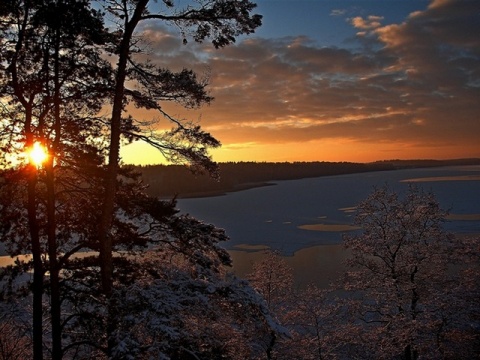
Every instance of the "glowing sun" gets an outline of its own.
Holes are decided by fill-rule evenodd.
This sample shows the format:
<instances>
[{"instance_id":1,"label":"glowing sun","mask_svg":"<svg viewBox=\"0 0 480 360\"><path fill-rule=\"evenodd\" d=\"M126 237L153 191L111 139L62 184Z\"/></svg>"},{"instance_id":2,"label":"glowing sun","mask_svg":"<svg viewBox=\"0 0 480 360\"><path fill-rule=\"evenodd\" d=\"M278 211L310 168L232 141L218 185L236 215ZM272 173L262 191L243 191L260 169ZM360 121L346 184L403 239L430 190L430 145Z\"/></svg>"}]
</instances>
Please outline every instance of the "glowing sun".
<instances>
[{"instance_id":1,"label":"glowing sun","mask_svg":"<svg viewBox=\"0 0 480 360\"><path fill-rule=\"evenodd\" d=\"M37 142L35 142L32 148L27 152L29 157L30 161L38 167L42 165L44 161L48 158L48 154L46 149L45 148L41 143Z\"/></svg>"}]
</instances>

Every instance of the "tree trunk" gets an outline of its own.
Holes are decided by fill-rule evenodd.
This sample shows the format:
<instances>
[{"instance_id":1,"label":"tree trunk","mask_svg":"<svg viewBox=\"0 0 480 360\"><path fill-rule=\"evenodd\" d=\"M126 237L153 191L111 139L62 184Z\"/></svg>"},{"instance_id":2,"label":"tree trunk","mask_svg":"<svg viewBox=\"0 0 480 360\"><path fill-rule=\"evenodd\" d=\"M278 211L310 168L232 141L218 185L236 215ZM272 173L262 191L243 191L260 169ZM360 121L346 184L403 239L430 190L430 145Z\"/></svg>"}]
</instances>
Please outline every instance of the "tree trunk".
<instances>
[{"instance_id":1,"label":"tree trunk","mask_svg":"<svg viewBox=\"0 0 480 360\"><path fill-rule=\"evenodd\" d=\"M47 233L49 262L50 282L51 302L50 307L52 334L52 360L62 360L62 345L61 336L62 332L61 325L61 306L59 276L59 271L57 255L56 226L56 203L55 184L54 163L56 150L60 141L61 133L60 102L60 66L59 62L60 42L60 30L56 29L55 37L54 60L54 95L53 99L54 109L54 130L55 136L51 145L48 158L45 164L47 195Z\"/></svg>"},{"instance_id":2,"label":"tree trunk","mask_svg":"<svg viewBox=\"0 0 480 360\"><path fill-rule=\"evenodd\" d=\"M40 243L37 218L36 217L36 196L35 192L36 186L36 169L34 165L30 165L30 177L28 180L28 202L27 206L29 229L31 239L33 266L33 281L32 285L33 303L32 327L33 343L33 360L43 360L43 301L43 290L44 272L41 255L41 247Z\"/></svg>"},{"instance_id":3,"label":"tree trunk","mask_svg":"<svg viewBox=\"0 0 480 360\"><path fill-rule=\"evenodd\" d=\"M119 56L115 81L115 90L113 102L110 129L110 142L108 164L104 182L104 196L98 234L101 272L102 290L106 298L108 309L107 329L108 345L107 355L111 357L111 353L114 345L114 341L112 335L115 329L115 312L113 300L111 298L113 286L113 249L110 231L114 214L117 185L118 167L120 146L121 128L127 66L128 59L130 52L130 43L134 31L149 0L142 0L137 3L132 18L126 23L122 39L119 48Z\"/></svg>"},{"instance_id":4,"label":"tree trunk","mask_svg":"<svg viewBox=\"0 0 480 360\"><path fill-rule=\"evenodd\" d=\"M268 360L273 360L274 358L272 354L274 346L276 342L276 336L275 332L272 331L271 334L271 338L269 344L267 345L266 354Z\"/></svg>"},{"instance_id":5,"label":"tree trunk","mask_svg":"<svg viewBox=\"0 0 480 360\"><path fill-rule=\"evenodd\" d=\"M49 262L50 284L50 305L52 340L52 360L62 360L61 326L61 305L59 279L59 271L57 257L56 231L55 210L55 197L54 184L53 163L53 159L46 164L47 182L47 214L48 222L47 227L48 249Z\"/></svg>"},{"instance_id":6,"label":"tree trunk","mask_svg":"<svg viewBox=\"0 0 480 360\"><path fill-rule=\"evenodd\" d=\"M418 351L416 350L409 344L410 345L407 345L404 352L404 356L406 360L417 360L418 358Z\"/></svg>"},{"instance_id":7,"label":"tree trunk","mask_svg":"<svg viewBox=\"0 0 480 360\"><path fill-rule=\"evenodd\" d=\"M41 256L42 252L40 241L38 223L36 213L36 194L37 172L35 165L29 165L29 174L27 182L27 204L28 224L31 243L31 248L33 264L32 303L32 326L33 348L33 360L43 360L43 294L44 270ZM17 57L24 47L24 38L30 12L30 4L28 1L24 3L24 16L15 48L15 55L8 69L11 73L12 79L12 86L15 94L25 110L25 146L30 149L33 145L33 134L31 129L32 121L32 103L25 98L21 87L19 83L17 69Z\"/></svg>"}]
</instances>

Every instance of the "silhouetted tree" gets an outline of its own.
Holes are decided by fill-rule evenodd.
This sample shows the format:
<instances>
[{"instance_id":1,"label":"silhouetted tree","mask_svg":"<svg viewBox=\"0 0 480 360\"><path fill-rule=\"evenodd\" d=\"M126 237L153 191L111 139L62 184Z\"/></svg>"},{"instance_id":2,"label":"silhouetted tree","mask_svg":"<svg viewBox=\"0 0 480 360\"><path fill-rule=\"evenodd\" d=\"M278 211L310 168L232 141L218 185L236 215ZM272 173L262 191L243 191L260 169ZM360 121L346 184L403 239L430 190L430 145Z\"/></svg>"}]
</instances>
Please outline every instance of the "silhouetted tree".
<instances>
[{"instance_id":1,"label":"silhouetted tree","mask_svg":"<svg viewBox=\"0 0 480 360\"><path fill-rule=\"evenodd\" d=\"M198 80L192 71L184 70L178 73L147 63L138 62L133 55L135 43L134 36L140 23L149 20L163 21L179 27L183 35L183 42L187 43L187 34L192 36L194 40L200 42L209 38L217 49L235 41L235 36L251 33L261 24L261 16L249 14L256 5L247 0L207 1L199 1L185 5L175 5L175 1L162 1L156 9L149 0L131 1L107 0L102 2L107 12L113 16L118 29L114 29L115 36L111 45L118 59L115 69L115 78L110 125L110 138L107 173L104 183L105 194L102 204L102 217L99 224L99 235L102 281L103 292L110 298L112 290L112 275L113 271L111 226L114 216L119 160L120 141L122 134L132 138L141 138L159 149L171 160L185 160L195 165L213 171L212 163L206 152L209 147L217 147L220 143L198 126L176 119L163 111L160 102L166 100L175 101L187 107L197 107L212 100L205 90L206 83ZM173 129L160 137L146 136L134 125L131 117L124 117L125 104L130 100L138 107L157 110L173 123ZM133 91L125 87L128 80L133 80L140 87ZM111 331L115 326L112 313Z\"/></svg>"},{"instance_id":2,"label":"silhouetted tree","mask_svg":"<svg viewBox=\"0 0 480 360\"><path fill-rule=\"evenodd\" d=\"M176 101L187 107L197 107L212 100L205 90L206 83L189 70L175 72L135 61L133 36L140 21L160 19L180 27L186 39L187 33L198 42L210 37L215 47L222 47L234 41L235 36L252 32L260 23L260 16L250 14L255 5L247 1L200 1L181 10L168 0L157 14L149 11L149 1L100 1L119 27L105 33L104 20L88 1L11 0L0 5L2 39L0 43L2 118L0 133L3 152L0 184L2 241L11 257L32 252L33 262L18 259L16 264L2 270L2 299L11 299L20 294L29 295L29 282L22 276L33 267L33 358L42 359L45 345L51 344L51 358L99 358L146 357L154 353L176 358L204 356L222 359L227 353L238 358L255 353L255 330L270 334L281 330L271 318L262 298L243 282L225 277L222 267L231 263L228 254L217 245L226 238L224 232L187 217L177 215L175 204L145 197L138 175L126 168L120 169L118 156L121 138L143 140L158 148L172 161L186 161L212 172L216 169L207 152L207 148L218 146L219 142L196 125L168 116L160 106L160 101ZM147 135L124 110L128 102L149 109L156 109L172 122L173 130L157 136ZM24 148L32 146L38 140L50 151L47 161L42 167L9 160ZM108 120L97 115L107 96L112 100L112 116ZM113 69L99 55L111 51L119 61ZM49 324L42 320L44 294L49 296ZM215 335L227 339L229 333L240 337L228 345L215 339ZM154 300L162 295L173 302L160 307ZM42 334L43 326L53 335L50 343ZM202 310L207 308L216 322L210 323ZM132 322L132 314L150 323ZM126 88L127 81L136 83L136 90ZM206 326L208 337L199 330ZM89 255L91 251L100 253L100 257ZM189 330L187 324L198 324ZM103 158L109 158L105 168Z\"/></svg>"},{"instance_id":3,"label":"silhouetted tree","mask_svg":"<svg viewBox=\"0 0 480 360\"><path fill-rule=\"evenodd\" d=\"M26 235L23 229L29 229L30 244L19 251L30 249L33 256L33 316L34 358L42 358L42 301L44 273L48 271L48 287L50 298L50 317L52 337L52 358L61 359L61 338L59 260L59 227L57 223L59 194L64 191L58 178L66 166L72 171L71 160L78 159L85 150L91 151L90 141L99 127L89 125L89 118L100 109L102 95L97 86L106 80L102 72L108 68L92 45L100 41L103 25L97 13L90 8L88 2L64 1L39 1L12 1L2 2L1 13L1 74L0 93L2 100L2 114L4 119L1 131L1 139L4 155L16 156L24 149L31 148L36 141L44 145L49 155L41 169L35 165L10 164L11 171L4 170L4 189L8 187L21 200L23 190L28 200L17 209L2 208L8 213L21 209L26 209L28 221L22 223L23 216L12 222L3 241L18 241ZM48 253L45 263L41 258Z\"/></svg>"}]
</instances>

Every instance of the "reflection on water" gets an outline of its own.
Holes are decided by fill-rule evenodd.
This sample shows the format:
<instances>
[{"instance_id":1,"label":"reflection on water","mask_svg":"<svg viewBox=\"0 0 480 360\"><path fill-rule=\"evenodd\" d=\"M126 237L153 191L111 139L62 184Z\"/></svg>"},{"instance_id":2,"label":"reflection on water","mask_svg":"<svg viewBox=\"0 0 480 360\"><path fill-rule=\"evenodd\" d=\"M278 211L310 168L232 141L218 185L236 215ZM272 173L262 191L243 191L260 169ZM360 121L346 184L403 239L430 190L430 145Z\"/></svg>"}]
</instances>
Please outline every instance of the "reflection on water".
<instances>
[{"instance_id":1,"label":"reflection on water","mask_svg":"<svg viewBox=\"0 0 480 360\"><path fill-rule=\"evenodd\" d=\"M33 257L30 255L20 255L13 258L12 258L8 256L0 256L0 267L4 267L9 266L14 264L17 259L22 262L28 262Z\"/></svg>"},{"instance_id":2,"label":"reflection on water","mask_svg":"<svg viewBox=\"0 0 480 360\"><path fill-rule=\"evenodd\" d=\"M462 176L439 176L433 177L415 178L402 180L402 182L426 182L447 181L479 181L480 179L480 175L464 175Z\"/></svg>"},{"instance_id":3,"label":"reflection on water","mask_svg":"<svg viewBox=\"0 0 480 360\"><path fill-rule=\"evenodd\" d=\"M458 221L480 221L480 214L448 214L446 217L447 220Z\"/></svg>"},{"instance_id":4,"label":"reflection on water","mask_svg":"<svg viewBox=\"0 0 480 360\"><path fill-rule=\"evenodd\" d=\"M284 257L288 264L293 270L295 282L296 286L303 288L310 284L315 284L321 287L327 287L331 282L339 279L344 269L344 262L348 255L348 251L344 249L342 245L321 245L313 247L299 250L292 255ZM243 278L252 271L253 264L263 259L265 253L262 251L249 252L243 251L231 250L229 252L233 260L233 272L238 276Z\"/></svg>"},{"instance_id":5,"label":"reflection on water","mask_svg":"<svg viewBox=\"0 0 480 360\"><path fill-rule=\"evenodd\" d=\"M306 230L318 231L331 232L346 232L350 231L359 230L360 228L361 227L344 224L337 224L333 225L325 224L306 224L308 225L303 225L299 226L299 229Z\"/></svg>"}]
</instances>

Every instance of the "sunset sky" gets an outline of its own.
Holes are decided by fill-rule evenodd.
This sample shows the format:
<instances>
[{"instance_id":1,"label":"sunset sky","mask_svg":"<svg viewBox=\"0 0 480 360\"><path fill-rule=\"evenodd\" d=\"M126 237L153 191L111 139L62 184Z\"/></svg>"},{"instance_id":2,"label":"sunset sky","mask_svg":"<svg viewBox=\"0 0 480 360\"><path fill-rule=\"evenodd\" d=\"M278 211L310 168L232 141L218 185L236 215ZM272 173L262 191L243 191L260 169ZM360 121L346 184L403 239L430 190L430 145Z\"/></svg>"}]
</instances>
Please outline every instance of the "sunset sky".
<instances>
[{"instance_id":1,"label":"sunset sky","mask_svg":"<svg viewBox=\"0 0 480 360\"><path fill-rule=\"evenodd\" d=\"M238 39L235 45L217 51L209 44L182 43L177 33L161 24L149 23L143 28L152 61L175 70L185 67L209 76L209 92L215 99L211 105L195 111L186 111L168 104L163 105L171 114L197 122L223 143L222 148L212 152L214 161L343 161L366 162L378 160L425 158L444 159L480 156L480 0L351 0L257 0L257 13L263 15L263 26L252 35ZM135 143L124 148L121 154L124 163L151 164L164 162L161 154L145 145ZM136 111L133 115L142 120L149 120L159 116L153 113ZM160 118L159 129L169 124Z\"/></svg>"}]
</instances>

